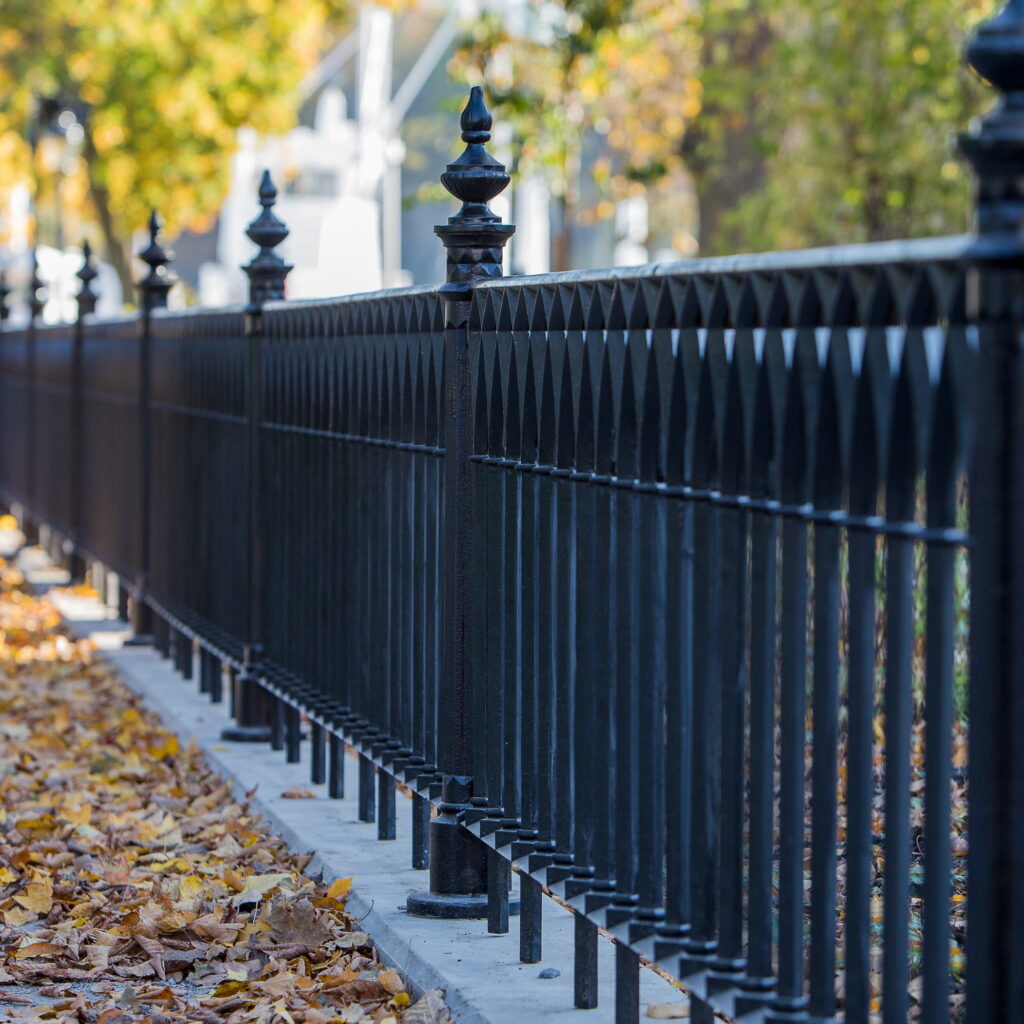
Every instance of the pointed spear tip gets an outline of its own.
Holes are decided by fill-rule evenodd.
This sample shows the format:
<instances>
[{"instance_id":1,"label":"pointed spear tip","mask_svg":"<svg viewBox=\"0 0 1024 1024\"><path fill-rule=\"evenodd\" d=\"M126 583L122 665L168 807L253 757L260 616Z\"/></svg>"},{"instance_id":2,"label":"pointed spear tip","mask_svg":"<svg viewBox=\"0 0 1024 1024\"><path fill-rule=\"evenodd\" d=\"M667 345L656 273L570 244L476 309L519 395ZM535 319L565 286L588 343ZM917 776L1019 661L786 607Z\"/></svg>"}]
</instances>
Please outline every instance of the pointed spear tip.
<instances>
[{"instance_id":1,"label":"pointed spear tip","mask_svg":"<svg viewBox=\"0 0 1024 1024\"><path fill-rule=\"evenodd\" d=\"M269 169L264 169L261 178L259 186L259 195L261 200L268 200L272 202L277 197L277 189L273 182Z\"/></svg>"},{"instance_id":2,"label":"pointed spear tip","mask_svg":"<svg viewBox=\"0 0 1024 1024\"><path fill-rule=\"evenodd\" d=\"M462 113L461 120L461 126L463 134L472 133L489 133L492 125L492 118L485 101L482 86L476 85L471 88L469 99Z\"/></svg>"}]
</instances>

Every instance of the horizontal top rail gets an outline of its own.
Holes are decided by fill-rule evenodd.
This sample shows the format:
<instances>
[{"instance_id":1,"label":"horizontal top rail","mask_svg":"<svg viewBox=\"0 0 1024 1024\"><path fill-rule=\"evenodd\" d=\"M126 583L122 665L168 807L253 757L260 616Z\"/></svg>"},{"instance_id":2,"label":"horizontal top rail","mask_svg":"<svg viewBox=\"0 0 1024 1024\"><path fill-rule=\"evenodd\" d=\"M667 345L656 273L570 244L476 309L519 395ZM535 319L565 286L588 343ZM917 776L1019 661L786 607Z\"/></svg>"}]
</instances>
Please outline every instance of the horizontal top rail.
<instances>
[{"instance_id":1,"label":"horizontal top rail","mask_svg":"<svg viewBox=\"0 0 1024 1024\"><path fill-rule=\"evenodd\" d=\"M931 238L821 247L812 249L745 254L630 266L482 279L471 286L476 295L516 292L525 289L544 289L552 293L560 288L590 285L623 286L643 282L748 276L755 278L783 274L824 273L922 265L1015 261L1024 253L1024 243L1018 235L1009 232L979 236L966 234ZM394 303L437 296L439 285L418 285L314 299L276 300L261 306L265 314L299 314L307 312L323 316L353 305L373 303L385 307ZM157 308L152 311L154 321L217 315L243 315L246 311L246 304L239 303L218 307ZM89 322L99 327L130 322L136 318L133 313L106 317L89 316ZM59 331L67 324L40 326L40 332ZM14 333L25 328L4 323L0 329Z\"/></svg>"}]
</instances>

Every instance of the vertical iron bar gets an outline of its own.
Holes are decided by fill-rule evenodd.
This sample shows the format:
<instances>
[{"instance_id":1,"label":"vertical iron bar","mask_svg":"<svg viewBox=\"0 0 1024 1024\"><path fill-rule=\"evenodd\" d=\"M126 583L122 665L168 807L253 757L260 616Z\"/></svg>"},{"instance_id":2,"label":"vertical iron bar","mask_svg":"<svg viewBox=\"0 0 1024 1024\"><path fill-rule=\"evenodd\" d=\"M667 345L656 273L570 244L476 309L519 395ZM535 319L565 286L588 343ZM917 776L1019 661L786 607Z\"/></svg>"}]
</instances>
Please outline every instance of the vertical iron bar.
<instances>
[{"instance_id":1,"label":"vertical iron bar","mask_svg":"<svg viewBox=\"0 0 1024 1024\"><path fill-rule=\"evenodd\" d=\"M345 794L344 763L344 740L332 731L328 736L328 747L329 751L328 764L328 794L330 798L335 799L343 798Z\"/></svg>"},{"instance_id":2,"label":"vertical iron bar","mask_svg":"<svg viewBox=\"0 0 1024 1024\"><path fill-rule=\"evenodd\" d=\"M385 769L378 769L378 840L394 840L396 836L396 788L394 779Z\"/></svg>"},{"instance_id":3,"label":"vertical iron bar","mask_svg":"<svg viewBox=\"0 0 1024 1024\"><path fill-rule=\"evenodd\" d=\"M835 1011L837 814L839 674L839 528L824 518L815 522L813 538L813 638L811 780L811 877L810 940L808 953L809 1007L812 1018L831 1019ZM838 344L833 336L821 383L816 431L813 496L814 507L826 513L838 508L842 489L838 396L840 392Z\"/></svg>"},{"instance_id":4,"label":"vertical iron bar","mask_svg":"<svg viewBox=\"0 0 1024 1024\"><path fill-rule=\"evenodd\" d=\"M301 726L300 713L297 707L289 703L285 709L285 735L286 763L299 763L301 759Z\"/></svg>"},{"instance_id":5,"label":"vertical iron bar","mask_svg":"<svg viewBox=\"0 0 1024 1024\"><path fill-rule=\"evenodd\" d=\"M782 595L780 649L780 730L778 994L775 1005L780 1011L798 1015L806 1005L803 980L804 920L804 799L805 759L804 755L806 694L807 522L787 517L782 524ZM804 483L807 472L804 439L805 425L801 375L796 361L788 389L782 470L783 500L795 504L805 500Z\"/></svg>"},{"instance_id":6,"label":"vertical iron bar","mask_svg":"<svg viewBox=\"0 0 1024 1024\"><path fill-rule=\"evenodd\" d=\"M542 958L542 938L543 892L541 884L524 872L520 876L520 961L524 963L538 963Z\"/></svg>"},{"instance_id":7,"label":"vertical iron bar","mask_svg":"<svg viewBox=\"0 0 1024 1024\"><path fill-rule=\"evenodd\" d=\"M431 816L431 802L426 798L414 792L411 803L412 819L412 868L417 869L425 869L429 867L429 824Z\"/></svg>"},{"instance_id":8,"label":"vertical iron bar","mask_svg":"<svg viewBox=\"0 0 1024 1024\"><path fill-rule=\"evenodd\" d=\"M720 547L720 509L705 502L698 502L694 509L694 646L692 779L691 881L692 927L686 947L699 958L714 953L718 925L719 813L721 793L721 716L719 620L720 610L720 567L717 558ZM717 470L715 444L716 426L713 419L710 339L704 357L698 402L694 480L698 487L709 487Z\"/></svg>"},{"instance_id":9,"label":"vertical iron bar","mask_svg":"<svg viewBox=\"0 0 1024 1024\"><path fill-rule=\"evenodd\" d=\"M814 535L814 661L813 695L811 885L811 935L809 957L810 993L810 1012L823 1018L831 1018L834 1013L835 991L836 936L837 790L839 610L839 533L836 527L818 523Z\"/></svg>"},{"instance_id":10,"label":"vertical iron bar","mask_svg":"<svg viewBox=\"0 0 1024 1024\"><path fill-rule=\"evenodd\" d=\"M511 884L511 865L502 855L492 848L488 848L488 874L487 931L492 934L506 934L509 930L509 892Z\"/></svg>"},{"instance_id":11,"label":"vertical iron bar","mask_svg":"<svg viewBox=\"0 0 1024 1024\"><path fill-rule=\"evenodd\" d=\"M615 1024L639 1024L640 1016L640 958L627 946L617 942L615 946L616 973L615 978Z\"/></svg>"},{"instance_id":12,"label":"vertical iron bar","mask_svg":"<svg viewBox=\"0 0 1024 1024\"><path fill-rule=\"evenodd\" d=\"M327 779L325 736L323 726L315 721L310 724L310 744L311 748L310 767L310 775L311 783L315 785L324 783Z\"/></svg>"},{"instance_id":13,"label":"vertical iron bar","mask_svg":"<svg viewBox=\"0 0 1024 1024\"><path fill-rule=\"evenodd\" d=\"M926 550L925 753L925 810L922 975L922 1024L945 1024L949 1017L948 993L950 972L949 912L951 897L952 860L949 840L951 803L954 673L955 588L954 579L957 551L953 546L929 543ZM956 358L963 345L962 327L951 327L947 332L944 365L937 394L926 485L927 523L932 530L956 526L956 474L961 430L958 422L961 411L953 399L954 380L963 372Z\"/></svg>"},{"instance_id":14,"label":"vertical iron bar","mask_svg":"<svg viewBox=\"0 0 1024 1024\"><path fill-rule=\"evenodd\" d=\"M773 982L772 957L772 901L773 839L775 678L776 668L776 589L777 521L767 513L751 516L752 578L751 633L749 831L750 836L747 973L753 987L767 989Z\"/></svg>"},{"instance_id":15,"label":"vertical iron bar","mask_svg":"<svg viewBox=\"0 0 1024 1024\"><path fill-rule=\"evenodd\" d=\"M845 961L845 1011L847 1024L868 1024L871 1003L870 966L871 923L871 889L873 878L872 806L874 799L873 751L875 696L875 615L876 533L866 529L849 530L848 607L848 673L847 700L848 714L846 812L846 921L844 951ZM879 480L873 393L874 377L870 348L861 369L854 426L859 455L851 471L850 508L855 515L870 516L875 515ZM880 352L885 340L878 330L868 332L867 345Z\"/></svg>"},{"instance_id":16,"label":"vertical iron bar","mask_svg":"<svg viewBox=\"0 0 1024 1024\"><path fill-rule=\"evenodd\" d=\"M375 821L375 801L374 780L375 766L370 759L361 754L358 759L359 765L358 820L369 823Z\"/></svg>"},{"instance_id":17,"label":"vertical iron bar","mask_svg":"<svg viewBox=\"0 0 1024 1024\"><path fill-rule=\"evenodd\" d=\"M886 588L886 630L884 694L885 778L884 812L885 816L883 915L882 1016L884 1024L904 1023L909 1012L909 968L910 861L912 850L910 815L911 743L913 720L914 581L914 543L905 537L887 537ZM908 337L904 342L904 364L895 388L886 494L887 519L897 522L913 521L917 483L913 413L913 397L910 392L907 350L912 343Z\"/></svg>"},{"instance_id":18,"label":"vertical iron bar","mask_svg":"<svg viewBox=\"0 0 1024 1024\"><path fill-rule=\"evenodd\" d=\"M582 914L575 914L574 919L574 1007L578 1009L588 1009L597 1008L598 1002L598 927Z\"/></svg>"},{"instance_id":19,"label":"vertical iron bar","mask_svg":"<svg viewBox=\"0 0 1024 1024\"><path fill-rule=\"evenodd\" d=\"M271 699L270 744L273 751L283 751L285 747L285 702L274 694Z\"/></svg>"}]
</instances>

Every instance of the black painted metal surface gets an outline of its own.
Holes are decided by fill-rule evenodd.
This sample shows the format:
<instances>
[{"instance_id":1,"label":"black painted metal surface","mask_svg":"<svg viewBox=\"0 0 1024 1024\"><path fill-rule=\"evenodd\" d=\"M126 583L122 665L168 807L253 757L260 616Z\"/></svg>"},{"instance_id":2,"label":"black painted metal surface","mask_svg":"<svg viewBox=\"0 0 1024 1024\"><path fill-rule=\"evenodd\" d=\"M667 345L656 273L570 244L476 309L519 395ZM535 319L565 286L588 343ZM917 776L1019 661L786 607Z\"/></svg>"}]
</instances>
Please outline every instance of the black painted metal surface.
<instances>
[{"instance_id":1,"label":"black painted metal surface","mask_svg":"<svg viewBox=\"0 0 1024 1024\"><path fill-rule=\"evenodd\" d=\"M951 238L501 280L501 248L511 232L486 207L507 178L484 148L491 120L475 92L462 120L466 151L443 176L464 207L437 231L450 254L447 284L316 302L280 301L287 267L272 251L287 231L272 215L273 184L262 182L249 306L172 314L161 309L170 281L154 224L142 319L92 320L87 297L76 328L31 326L0 333L0 430L1 494L64 536L76 553L115 569L154 615L154 642L188 675L198 640L201 690L219 700L225 665L238 727L297 760L308 734L312 781L341 796L343 742L360 753L359 817L394 837L395 779L413 787L414 866L431 868L431 892L414 901L419 912L487 914L493 932L509 929L508 864L523 875L522 960L541 958L541 885L577 910L576 1005L595 1003L597 925L617 939L618 1020L636 1019L638 955L658 963L694 992L693 1020L721 1013L775 1021L906 1021L915 974L922 1020L1020 1021L1024 1012L1024 746L1022 498L1024 259L1020 108L1024 14L1013 2L971 44L971 62L1009 97L961 143L978 174L979 234ZM951 1010L951 735L956 684L966 673L970 635L970 888L966 1010Z\"/></svg>"}]
</instances>

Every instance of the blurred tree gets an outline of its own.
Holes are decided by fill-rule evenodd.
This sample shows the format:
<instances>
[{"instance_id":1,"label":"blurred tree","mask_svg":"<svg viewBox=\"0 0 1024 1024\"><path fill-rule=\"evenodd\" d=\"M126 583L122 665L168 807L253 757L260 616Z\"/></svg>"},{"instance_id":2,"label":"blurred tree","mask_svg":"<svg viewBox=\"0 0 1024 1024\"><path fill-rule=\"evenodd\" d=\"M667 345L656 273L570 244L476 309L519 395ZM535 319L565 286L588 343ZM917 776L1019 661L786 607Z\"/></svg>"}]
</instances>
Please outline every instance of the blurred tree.
<instances>
[{"instance_id":1,"label":"blurred tree","mask_svg":"<svg viewBox=\"0 0 1024 1024\"><path fill-rule=\"evenodd\" d=\"M557 201L552 246L552 269L570 269L573 265L571 247L572 229L578 218L609 217L614 211L612 200L670 182L677 188L683 169L681 142L688 121L700 111L699 42L693 30L692 5L679 0L527 0L510 12L485 12L464 35L449 68L454 75L485 86L497 119L513 124L514 172L542 171ZM602 199L593 210L581 210L582 176L591 176ZM606 140L597 157L583 168L584 141L589 132Z\"/></svg>"},{"instance_id":2,"label":"blurred tree","mask_svg":"<svg viewBox=\"0 0 1024 1024\"><path fill-rule=\"evenodd\" d=\"M970 204L964 168L957 160L950 140L984 104L985 89L962 65L962 45L968 28L992 8L993 0L857 0L857 4L823 3L819 0L704 0L702 7L704 111L691 138L688 158L701 183L701 249L707 253L789 248L939 234L964 230Z\"/></svg>"},{"instance_id":3,"label":"blurred tree","mask_svg":"<svg viewBox=\"0 0 1024 1024\"><path fill-rule=\"evenodd\" d=\"M163 0L4 0L0 43L0 181L33 181L28 138L37 119L38 97L59 97L61 102L79 110L82 128L79 159L72 175L82 196L88 196L104 240L106 257L118 271L126 297L132 295L128 243L133 231L143 226L152 206L160 209L172 234L183 227L202 228L217 211L225 195L237 127L248 124L263 132L282 132L293 125L297 103L295 88L322 51L325 25L346 12L347 0L188 0L185 4Z\"/></svg>"}]
</instances>

